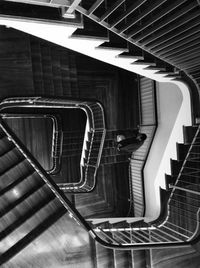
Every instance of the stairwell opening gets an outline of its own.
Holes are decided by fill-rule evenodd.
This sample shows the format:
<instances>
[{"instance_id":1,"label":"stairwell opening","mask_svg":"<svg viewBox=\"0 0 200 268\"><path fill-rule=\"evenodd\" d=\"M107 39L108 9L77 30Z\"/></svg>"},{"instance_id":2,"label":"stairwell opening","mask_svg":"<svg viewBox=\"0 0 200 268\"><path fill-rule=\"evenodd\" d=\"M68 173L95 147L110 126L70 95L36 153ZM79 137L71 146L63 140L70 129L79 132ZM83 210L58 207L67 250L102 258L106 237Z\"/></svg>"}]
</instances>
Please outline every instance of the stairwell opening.
<instances>
[{"instance_id":1,"label":"stairwell opening","mask_svg":"<svg viewBox=\"0 0 200 268\"><path fill-rule=\"evenodd\" d=\"M16 107L14 108L9 108L1 109L1 113L5 121L11 129L37 160L42 167L49 173L57 184L62 183L62 184L69 183L79 183L81 175L81 170L80 166L82 151L87 119L86 113L81 109L67 108L68 109L52 108L46 109L45 107L41 108L23 107Z\"/></svg>"}]
</instances>

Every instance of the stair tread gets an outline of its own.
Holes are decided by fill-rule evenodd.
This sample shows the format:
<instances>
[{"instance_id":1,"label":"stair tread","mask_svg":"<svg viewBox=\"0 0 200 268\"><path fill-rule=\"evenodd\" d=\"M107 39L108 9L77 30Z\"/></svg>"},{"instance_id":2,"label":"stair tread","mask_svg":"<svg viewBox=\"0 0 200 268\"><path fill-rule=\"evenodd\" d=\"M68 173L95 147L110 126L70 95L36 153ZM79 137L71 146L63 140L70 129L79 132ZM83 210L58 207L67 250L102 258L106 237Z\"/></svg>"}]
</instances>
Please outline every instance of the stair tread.
<instances>
[{"instance_id":1,"label":"stair tread","mask_svg":"<svg viewBox=\"0 0 200 268\"><path fill-rule=\"evenodd\" d=\"M14 167L24 160L25 159L23 155L14 147L15 148L9 151L1 157L0 162L1 163L0 170L0 176L4 173L8 171L10 169Z\"/></svg>"},{"instance_id":2,"label":"stair tread","mask_svg":"<svg viewBox=\"0 0 200 268\"><path fill-rule=\"evenodd\" d=\"M66 208L62 206L61 207L51 214L45 219L36 227L33 229L26 235L8 249L3 253L1 254L0 259L0 264L2 264L9 260L10 258L14 256L30 243L41 234L57 221L60 218L66 213Z\"/></svg>"},{"instance_id":3,"label":"stair tread","mask_svg":"<svg viewBox=\"0 0 200 268\"><path fill-rule=\"evenodd\" d=\"M34 175L28 177L23 181L18 184L14 189L11 189L3 194L0 198L1 202L0 203L0 215L2 215L10 210L18 204L22 202L30 195L36 191L44 185L45 183L41 177L36 173L32 174Z\"/></svg>"},{"instance_id":4,"label":"stair tread","mask_svg":"<svg viewBox=\"0 0 200 268\"><path fill-rule=\"evenodd\" d=\"M0 156L4 155L5 154L9 151L11 151L14 147L13 143L9 141L7 137L5 136L3 136L0 140Z\"/></svg>"},{"instance_id":5,"label":"stair tread","mask_svg":"<svg viewBox=\"0 0 200 268\"><path fill-rule=\"evenodd\" d=\"M140 60L144 60L144 57L142 56L132 54L134 53L127 52L123 52L125 53L122 53L116 56L119 58L124 58L131 59L135 60L134 59Z\"/></svg>"},{"instance_id":6,"label":"stair tread","mask_svg":"<svg viewBox=\"0 0 200 268\"><path fill-rule=\"evenodd\" d=\"M8 221L6 226L7 227L0 231L0 241L11 233L16 229L30 218L32 217L50 202L55 198L55 195L53 193L50 195L45 196L47 197L42 197L42 200L37 200L37 203L33 205L30 207L26 206L28 207L28 210L25 214L24 211L25 210L20 207L19 210L21 213L23 210L23 214L22 214L8 225ZM9 214L13 213L12 210ZM14 217L10 216L11 219ZM8 216L9 218L9 215Z\"/></svg>"},{"instance_id":7,"label":"stair tread","mask_svg":"<svg viewBox=\"0 0 200 268\"><path fill-rule=\"evenodd\" d=\"M114 268L114 254L112 249L109 249L102 246L98 243L96 241L96 252L97 264L97 268L104 267Z\"/></svg>"},{"instance_id":8,"label":"stair tread","mask_svg":"<svg viewBox=\"0 0 200 268\"><path fill-rule=\"evenodd\" d=\"M79 30L76 30L70 38L75 39L86 39L99 40L103 42L105 42L109 41L109 38L105 36L98 35L94 32L86 31L82 31L81 29L77 29Z\"/></svg>"},{"instance_id":9,"label":"stair tread","mask_svg":"<svg viewBox=\"0 0 200 268\"><path fill-rule=\"evenodd\" d=\"M0 196L7 192L16 186L24 180L28 178L29 176L33 175L34 172L35 171L31 170L29 171L22 176L21 176L15 180L14 180L10 183L1 189L0 190Z\"/></svg>"},{"instance_id":10,"label":"stair tread","mask_svg":"<svg viewBox=\"0 0 200 268\"><path fill-rule=\"evenodd\" d=\"M122 50L124 52L128 52L128 48L127 47L123 47L119 44L114 44L107 42L104 43L96 48L97 49L101 49L116 50Z\"/></svg>"}]
</instances>

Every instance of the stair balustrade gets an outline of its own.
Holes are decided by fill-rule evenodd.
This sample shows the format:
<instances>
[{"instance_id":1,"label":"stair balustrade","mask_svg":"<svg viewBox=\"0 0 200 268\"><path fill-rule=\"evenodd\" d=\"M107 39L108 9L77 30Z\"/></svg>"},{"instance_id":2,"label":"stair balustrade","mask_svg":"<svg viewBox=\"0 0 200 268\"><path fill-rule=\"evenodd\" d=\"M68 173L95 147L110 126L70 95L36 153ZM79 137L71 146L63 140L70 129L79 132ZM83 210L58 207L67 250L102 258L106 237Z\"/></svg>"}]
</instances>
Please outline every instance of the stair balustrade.
<instances>
[{"instance_id":1,"label":"stair balustrade","mask_svg":"<svg viewBox=\"0 0 200 268\"><path fill-rule=\"evenodd\" d=\"M36 119L40 119L40 118L44 119L48 119L52 121L52 137L51 154L50 156L52 160L52 166L49 168L51 169L46 169L47 172L52 175L57 173L59 171L61 154L62 142L62 132L60 128L61 122L60 123L60 118L59 116L51 115L30 114L1 114L2 118L9 124L9 121L14 121L18 119L29 119L27 120ZM28 149L31 150L31 149L32 148Z\"/></svg>"},{"instance_id":2,"label":"stair balustrade","mask_svg":"<svg viewBox=\"0 0 200 268\"><path fill-rule=\"evenodd\" d=\"M140 220L135 222L130 220L125 223L120 220L119 222L109 223L109 219L98 223L92 222L89 224L91 225L101 243L110 248L129 249L163 248L166 247L185 247L199 241L199 225L200 191L199 181L198 181L200 173L200 126L199 126L194 137L189 145L189 149L183 162L183 164L177 177L169 185L169 189L170 193L169 198L166 204L166 212L163 218L152 222L145 222Z\"/></svg>"},{"instance_id":3,"label":"stair balustrade","mask_svg":"<svg viewBox=\"0 0 200 268\"><path fill-rule=\"evenodd\" d=\"M89 2L82 0L80 4L76 8L76 10L85 16L94 21L105 28L110 32L121 38L121 44L125 41L127 42L126 47L128 49L128 53L124 47L124 52L119 55L119 57L129 59L132 55L133 59L135 54L135 60L130 64L136 65L141 64L146 65L145 70L155 70L163 74L168 75L172 74L175 78L179 74L175 74L172 66L171 66L165 62L161 62L147 46L141 45L140 40L136 34L141 33L143 25L138 26L138 22L142 19L147 17L150 20L152 20L152 13L162 5L167 0L157 1L147 7L149 8L143 7L147 4L147 0L137 1L133 3L130 1L121 0L108 2L104 0L94 0L93 2ZM106 46L111 48L115 48L116 44L111 42L111 39L109 43L103 44L102 49ZM178 6L175 4L171 6L172 10ZM145 28L151 24L145 24ZM134 18L130 19L131 14ZM137 53L138 51L140 51L138 56ZM151 57L153 53L154 57Z\"/></svg>"},{"instance_id":4,"label":"stair balustrade","mask_svg":"<svg viewBox=\"0 0 200 268\"><path fill-rule=\"evenodd\" d=\"M135 217L139 217L144 216L145 210L145 204L144 181L144 177L143 172L150 148L157 126L156 103L155 90L155 86L153 81L147 78L143 77L140 80L139 87L140 119L140 123L139 132L147 134L147 138L142 146L137 150L133 153L130 159L129 173L130 195L131 207L132 205L131 212Z\"/></svg>"},{"instance_id":5,"label":"stair balustrade","mask_svg":"<svg viewBox=\"0 0 200 268\"><path fill-rule=\"evenodd\" d=\"M27 111L31 108L41 108L45 114L45 109L52 110L52 114L54 109L80 109L84 110L87 116L87 122L85 132L80 163L80 174L81 174L79 182L67 183L58 183L58 185L63 191L68 192L88 192L93 190L96 184L96 178L97 170L99 166L102 153L105 136L106 132L105 127L104 113L103 108L101 104L96 102L90 102L75 100L68 100L34 97L24 97L19 98L12 98L6 99L0 103L0 107L1 113L7 113L5 114L13 113L12 109L19 108L23 108ZM54 117L55 121L53 133L52 154L54 166L53 170L48 173L53 174L61 168L60 166L62 153L62 146L63 136L62 127L59 121L55 115ZM94 158L93 151L94 147L97 152L96 156Z\"/></svg>"}]
</instances>

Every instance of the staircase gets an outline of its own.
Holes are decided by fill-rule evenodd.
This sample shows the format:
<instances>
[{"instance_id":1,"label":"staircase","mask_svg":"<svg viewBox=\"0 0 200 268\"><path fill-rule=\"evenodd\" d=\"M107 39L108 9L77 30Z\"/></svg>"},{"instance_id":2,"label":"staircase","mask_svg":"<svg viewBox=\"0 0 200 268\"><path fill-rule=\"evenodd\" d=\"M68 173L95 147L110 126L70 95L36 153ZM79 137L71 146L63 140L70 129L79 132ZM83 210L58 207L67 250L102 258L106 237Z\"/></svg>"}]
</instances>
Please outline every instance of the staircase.
<instances>
[{"instance_id":1,"label":"staircase","mask_svg":"<svg viewBox=\"0 0 200 268\"><path fill-rule=\"evenodd\" d=\"M157 113L156 109L157 105L156 100L156 88L154 83L152 80L142 76L139 80L139 88L140 118L140 125L139 132L147 134L147 138L144 143L139 149L132 153L130 161L130 173L129 177L131 193L132 209L135 217L140 217L144 216L145 212L145 204L144 181L144 177L143 172L150 148L156 131L157 125Z\"/></svg>"},{"instance_id":2,"label":"staircase","mask_svg":"<svg viewBox=\"0 0 200 268\"><path fill-rule=\"evenodd\" d=\"M164 63L152 56L147 52L145 52L140 48L128 40L125 40L123 35L117 33L114 27L108 27L107 23L103 20L102 23L99 18L94 15L100 4L105 5L104 1L96 1L90 8L87 3L87 8L84 8L85 4L83 0L82 3L75 8L79 13L84 15L83 24L84 22L84 30L81 25L78 26L72 22L67 25L60 25L51 23L45 24L38 21L35 23L28 21L28 25L32 27L26 27L18 20L13 21L11 15L9 21L3 18L0 18L0 23L26 32L49 41L60 45L94 58L127 70L131 71L158 81L168 82L176 78L177 74L174 72L174 68L168 64ZM50 64L49 69L55 68ZM46 59L48 60L49 55L45 55ZM56 31L56 36L51 34ZM123 5L123 0L119 3ZM48 51L43 53L49 54ZM116 4L114 0L113 5Z\"/></svg>"},{"instance_id":3,"label":"staircase","mask_svg":"<svg viewBox=\"0 0 200 268\"><path fill-rule=\"evenodd\" d=\"M101 268L99 267L124 268L138 268L151 267L150 265L149 267L150 261L150 255L148 250L121 250L105 248L98 243L91 239L90 242L93 251L94 267Z\"/></svg>"},{"instance_id":4,"label":"staircase","mask_svg":"<svg viewBox=\"0 0 200 268\"><path fill-rule=\"evenodd\" d=\"M19 98L14 98L6 99L1 102L0 109L2 113L15 114L17 109L24 110L25 114L37 107L36 113L46 114L50 114L56 119L57 114L63 117L62 120L66 121L66 116L62 114L63 110L71 108L72 109L78 109L83 110L86 114L87 121L86 124L81 156L80 163L80 176L77 182L77 178L73 179L69 182L63 183L57 183L61 190L72 192L88 192L93 190L96 184L96 175L100 162L105 136L105 124L103 106L97 102L88 101L56 99L36 97L21 97ZM52 147L54 152L61 152L58 154L52 154L54 164L60 164L61 162L62 147L63 141L58 140L54 140L59 137L63 138L63 132L60 136L58 130L62 130L64 126L58 126L59 122L56 120L54 128L52 136L54 137ZM56 166L53 170L53 173L61 168ZM55 144L59 146L61 145L61 148L54 148Z\"/></svg>"},{"instance_id":5,"label":"staircase","mask_svg":"<svg viewBox=\"0 0 200 268\"><path fill-rule=\"evenodd\" d=\"M163 204L163 210L160 218L153 222L144 222L142 218L137 220L137 218L124 219L98 219L98 221L88 219L88 221L98 236L101 241L104 241L104 245L114 248L134 249L165 247L186 247L198 241L198 236L199 208L200 204L198 180L200 170L199 165L199 156L200 130L199 126L184 127L184 144L178 145L179 151L182 150L186 156L181 155L177 161L172 161L172 176L167 176L168 201Z\"/></svg>"},{"instance_id":6,"label":"staircase","mask_svg":"<svg viewBox=\"0 0 200 268\"><path fill-rule=\"evenodd\" d=\"M166 175L167 187L169 195L169 199L167 205L167 214L164 218L152 223L139 222L135 223L125 222L105 223L103 222L99 225L92 224L93 231L97 234L96 240L104 245L116 248L113 250L105 249L95 245L97 254L97 264L102 262L102 256L107 256L107 262L103 262L103 266L116 267L122 265L127 265L124 267L131 267L133 259L137 259L137 255L146 260L140 267L148 266L148 259L149 255L146 250L139 250L138 253L127 251L128 255L117 251L118 248L125 248L129 249L135 246L140 249L143 248L172 246L187 246L197 241L198 236L199 190L198 186L199 168L199 128L196 126L185 128L186 133L185 144L177 144L179 155L178 161L172 160L172 175ZM90 31L85 30L71 30L67 32L69 44L69 48L73 48L80 52L76 46L78 42L83 45L89 43L88 51L82 48L82 52L101 60L101 55L106 55L107 59L105 61L121 67L131 71L136 71L139 73L158 80L167 81L172 80L178 76L173 67L167 64L163 66L163 62L151 56L142 44L136 45L132 43L142 41L142 34L137 40L132 37L147 27L148 29L148 23L153 21L154 17L148 17L146 25L139 25L137 22L161 6L165 1L155 1L153 7L149 8L146 5L143 12L138 8L146 1L138 1L134 4L127 0L128 8L123 6L125 1L111 1L111 6L100 8L104 1L96 1L90 6L84 0L76 9L83 14L94 21L100 23L103 27L110 28L110 32L104 35L105 32L101 29L97 36L90 30L94 28L89 25ZM55 40L47 37L51 31L57 29L54 26L48 27L37 24L34 30L25 30L41 37L45 37L51 41ZM55 79L46 84L44 83L38 86L41 95L45 94L45 90L49 89L52 96L54 84L59 87L58 80ZM50 52L41 49L42 63L49 62L50 56ZM7 163L11 156L16 165L15 154L19 156L15 149L14 157L8 153L8 158L4 158L4 153L7 155L3 148L2 155L2 164ZM160 53L156 48L154 54L163 55L167 57L176 52L175 50L166 54L165 47L163 46ZM55 72L57 78L60 74L55 66L47 64L50 69L41 71L48 72ZM154 48L152 37L148 38L150 31L146 29L147 44L150 43L149 49ZM182 1L176 1L168 7L168 12L180 6ZM112 20L112 13L118 9L123 10L116 21ZM135 11L137 11L141 14L133 17L135 18L127 22L125 18ZM111 33L115 33L124 39L124 34L128 37L130 42L122 42ZM97 161L97 156L92 154L95 150L91 148L91 159L90 165ZM11 21L5 24L24 30L20 22L14 26ZM198 1L193 1L190 5L190 11L198 6ZM163 22L159 24L152 23L153 27L162 28ZM5 165L2 170L4 174L10 167ZM43 36L40 31L40 27L47 31ZM62 45L67 43L62 40L55 41ZM32 187L44 187L39 182ZM5 249L4 253L9 255L10 249ZM165 12L161 10L156 20ZM63 37L65 32L64 27L60 32ZM4 208L2 204L2 213L4 213ZM192 64L187 66L192 69ZM129 31L132 26L134 30ZM193 18L198 15L196 12ZM102 159L102 163L107 162ZM44 78L48 80L49 76ZM71 94L71 91L65 95ZM126 24L120 25L121 22ZM4 199L1 200L3 205ZM129 261L131 254L131 261Z\"/></svg>"},{"instance_id":7,"label":"staircase","mask_svg":"<svg viewBox=\"0 0 200 268\"><path fill-rule=\"evenodd\" d=\"M53 184L44 176L39 167L32 162L18 144L9 133L6 127L1 122L0 131L0 195L1 203L0 207L1 223L0 237L1 241L1 246L0 263L1 265L18 253L42 233L50 227L68 211L61 201L59 199Z\"/></svg>"}]
</instances>

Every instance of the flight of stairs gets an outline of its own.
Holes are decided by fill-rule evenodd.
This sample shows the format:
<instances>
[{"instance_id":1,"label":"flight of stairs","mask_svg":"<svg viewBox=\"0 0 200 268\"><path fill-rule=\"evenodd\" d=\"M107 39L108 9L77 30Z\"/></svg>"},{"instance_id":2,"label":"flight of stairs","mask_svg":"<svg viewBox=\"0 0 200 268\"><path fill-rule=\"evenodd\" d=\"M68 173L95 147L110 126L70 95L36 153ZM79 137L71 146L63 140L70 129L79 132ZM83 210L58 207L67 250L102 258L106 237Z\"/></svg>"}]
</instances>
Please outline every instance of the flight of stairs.
<instances>
[{"instance_id":1,"label":"flight of stairs","mask_svg":"<svg viewBox=\"0 0 200 268\"><path fill-rule=\"evenodd\" d=\"M95 240L90 240L90 243L93 250L93 257L96 263L95 262L95 267L99 268L103 267L120 268L147 268L152 266L150 266L151 260L150 251L148 250L122 250L112 249L104 247L97 242L93 241ZM111 227L111 224L107 221L103 223L104 228L105 227ZM115 227L117 228L117 226L115 223ZM115 238L114 234L112 238Z\"/></svg>"},{"instance_id":2,"label":"flight of stairs","mask_svg":"<svg viewBox=\"0 0 200 268\"><path fill-rule=\"evenodd\" d=\"M7 126L5 129L1 124L0 133L0 214L1 218L0 237L1 242L0 253L0 264L2 264L18 253L65 214L67 210L56 196L55 194L45 182L44 177L37 165L33 166L21 149L10 137L7 131Z\"/></svg>"},{"instance_id":3,"label":"flight of stairs","mask_svg":"<svg viewBox=\"0 0 200 268\"><path fill-rule=\"evenodd\" d=\"M177 160L171 159L171 175L167 174L166 175L166 184L168 188L169 184L173 184L174 181L178 175L180 171L184 160L188 152L188 150L193 139L195 135L198 128L197 124L195 127L195 125L193 126L184 126L183 129L184 143L177 143ZM197 161L199 158L198 153L200 153L199 150L198 146L196 146L196 148L192 150L194 150L194 157Z\"/></svg>"},{"instance_id":4,"label":"flight of stairs","mask_svg":"<svg viewBox=\"0 0 200 268\"><path fill-rule=\"evenodd\" d=\"M131 154L120 152L117 149L116 143L117 131L110 131L108 130L106 134L100 165L113 164L119 163L122 162L128 162L128 159L130 155ZM63 135L63 142L62 157L73 157L77 156L77 157L81 155L83 142L83 134L85 133L77 132L69 133L71 132L64 132ZM96 163L96 159L98 155L99 151L99 144L97 141L97 146L95 142L93 144L93 148L92 152L90 156L90 162L91 164ZM85 150L85 159L87 159L89 149L88 146ZM130 130L126 132L131 132L131 130Z\"/></svg>"},{"instance_id":5,"label":"flight of stairs","mask_svg":"<svg viewBox=\"0 0 200 268\"><path fill-rule=\"evenodd\" d=\"M182 176L183 187L187 190L199 191L198 178L199 174L200 138L199 132L197 134L198 125L183 127L184 139L184 144L177 144L178 160L172 160L172 176L167 175L166 178L167 190L161 191L163 204L162 205L162 216L157 220L148 224L141 219L136 221L136 218L88 218L87 220L94 230L96 227L97 232L105 241L110 242L114 239L118 242L125 243L130 242L130 232L128 231L130 227L136 227L140 229L132 232L135 241L148 241L149 238L145 228L151 225L156 226L167 215L166 206L171 190L170 184L171 186L180 172L184 160L189 152L189 158L185 163L184 170ZM161 227L161 233L152 238L154 242L159 240L164 241L184 239L183 241L195 231L198 224L197 221L196 214L199 208L199 204L200 200L198 195L192 192L176 191L171 198L170 205L170 217L169 222L165 223L165 228ZM121 251L104 248L100 245L93 243L95 247L94 251L97 261L97 267L125 267L154 267L152 260L155 264L159 259L159 256L156 250L151 250ZM182 249L177 250L177 254L181 254L181 252L195 252L189 245L186 250ZM188 179L184 181L184 173L191 172L190 168L194 168L191 178L188 173ZM194 138L195 136L195 143L189 151L188 150L190 145ZM168 255L173 259L173 251L169 250ZM194 246L195 249L199 250L199 246ZM152 237L157 233L152 232ZM187 166L189 162L191 162L191 166ZM104 231L98 232L98 228ZM158 251L163 255L162 250ZM121 228L122 229L117 231L117 228ZM130 260L130 256L132 256L131 263ZM138 263L134 261L138 259ZM173 225L176 226L173 230ZM127 231L123 228L128 228ZM178 230L181 233L177 233Z\"/></svg>"},{"instance_id":6,"label":"flight of stairs","mask_svg":"<svg viewBox=\"0 0 200 268\"><path fill-rule=\"evenodd\" d=\"M1 24L7 25L16 29L21 30L36 36L86 55L87 55L96 59L139 74L159 81L168 82L176 78L176 74L174 72L173 67L168 66L167 64L161 63L148 53L120 37L115 33L106 29L101 25L100 25L89 18L84 17L84 28L80 29L73 25L66 26L56 25L49 23L48 24L37 22L39 23L29 22L27 25L31 27L26 27L26 23L21 23L20 18L17 22L12 20L8 21L1 19ZM50 57L50 52L41 50L47 61ZM49 71L51 70L56 71L56 65L53 64L48 66ZM51 81L43 87L49 86L52 88L53 84ZM36 50L35 55L37 55L38 46L32 49ZM74 83L72 83L71 87L74 87ZM57 35L53 35L54 31ZM74 74L72 70L72 78ZM58 75L61 75L57 72Z\"/></svg>"},{"instance_id":7,"label":"flight of stairs","mask_svg":"<svg viewBox=\"0 0 200 268\"><path fill-rule=\"evenodd\" d=\"M70 97L79 97L76 63L74 54L61 48L59 48L53 45L49 46L46 42L30 36L30 45L32 64L33 79L34 83L35 95L59 96Z\"/></svg>"},{"instance_id":8,"label":"flight of stairs","mask_svg":"<svg viewBox=\"0 0 200 268\"><path fill-rule=\"evenodd\" d=\"M117 150L117 146L116 141L118 131L115 130L111 131L108 130L106 134L105 143L104 141L104 146L103 150L100 164L103 165L110 165L129 161L130 154L125 152L121 152ZM124 130L124 134L129 133L132 131L130 130ZM95 151L94 152L95 154Z\"/></svg>"},{"instance_id":9,"label":"flight of stairs","mask_svg":"<svg viewBox=\"0 0 200 268\"><path fill-rule=\"evenodd\" d=\"M96 263L97 261L96 267L99 268L103 267L120 268L147 268L149 267L150 259L148 250L125 250L127 251L109 249L102 246L96 242L92 244L95 246L96 258Z\"/></svg>"}]
</instances>

